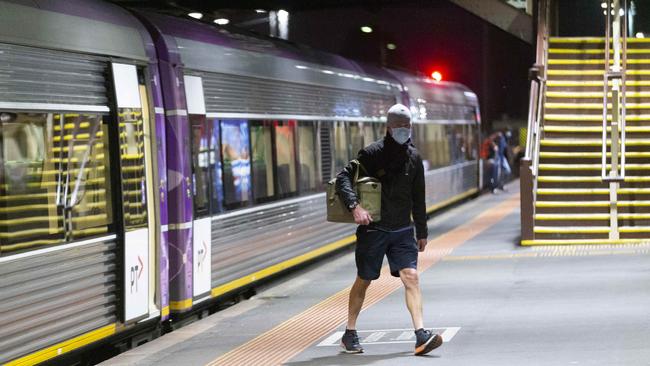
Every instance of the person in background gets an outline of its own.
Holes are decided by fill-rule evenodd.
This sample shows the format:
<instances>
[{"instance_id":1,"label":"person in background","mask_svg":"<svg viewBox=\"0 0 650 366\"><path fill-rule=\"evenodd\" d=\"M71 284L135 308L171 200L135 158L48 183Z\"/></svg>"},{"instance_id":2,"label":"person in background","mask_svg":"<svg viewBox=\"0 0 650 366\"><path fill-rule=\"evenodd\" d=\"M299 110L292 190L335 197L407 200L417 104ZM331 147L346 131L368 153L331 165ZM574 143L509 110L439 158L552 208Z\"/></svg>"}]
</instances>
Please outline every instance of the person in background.
<instances>
[{"instance_id":1,"label":"person in background","mask_svg":"<svg viewBox=\"0 0 650 366\"><path fill-rule=\"evenodd\" d=\"M495 194L497 193L499 174L499 169L496 157L498 154L498 146L496 143L497 133L494 133L485 138L481 146L480 156L484 161L487 173L488 187L491 192Z\"/></svg>"},{"instance_id":2,"label":"person in background","mask_svg":"<svg viewBox=\"0 0 650 366\"><path fill-rule=\"evenodd\" d=\"M498 147L497 154L497 165L499 173L498 174L498 188L505 192L505 184L509 179L511 175L511 170L508 157L508 144L507 139L504 132L498 132L497 139L496 143Z\"/></svg>"}]
</instances>

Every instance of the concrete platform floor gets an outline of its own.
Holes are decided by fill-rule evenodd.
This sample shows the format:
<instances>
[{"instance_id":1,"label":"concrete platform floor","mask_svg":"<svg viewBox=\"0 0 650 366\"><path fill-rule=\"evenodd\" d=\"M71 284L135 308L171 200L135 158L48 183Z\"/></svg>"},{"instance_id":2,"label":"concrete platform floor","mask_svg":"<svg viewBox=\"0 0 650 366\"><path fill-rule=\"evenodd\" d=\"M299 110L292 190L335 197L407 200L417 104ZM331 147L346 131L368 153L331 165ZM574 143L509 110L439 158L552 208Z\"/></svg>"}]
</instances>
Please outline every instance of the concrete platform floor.
<instances>
[{"instance_id":1,"label":"concrete platform floor","mask_svg":"<svg viewBox=\"0 0 650 366\"><path fill-rule=\"evenodd\" d=\"M367 307L360 316L358 328L366 353L354 355L340 354L339 337L344 325L347 290L356 275L352 250L310 266L264 288L253 298L107 361L103 365L452 365L650 365L650 245L555 247L522 248L518 246L519 228L518 181L504 194L482 196L430 219L430 246L420 259L421 283L424 299L425 324L442 333L446 343L428 356L412 357L414 338L400 282L385 275L371 286Z\"/></svg>"}]
</instances>

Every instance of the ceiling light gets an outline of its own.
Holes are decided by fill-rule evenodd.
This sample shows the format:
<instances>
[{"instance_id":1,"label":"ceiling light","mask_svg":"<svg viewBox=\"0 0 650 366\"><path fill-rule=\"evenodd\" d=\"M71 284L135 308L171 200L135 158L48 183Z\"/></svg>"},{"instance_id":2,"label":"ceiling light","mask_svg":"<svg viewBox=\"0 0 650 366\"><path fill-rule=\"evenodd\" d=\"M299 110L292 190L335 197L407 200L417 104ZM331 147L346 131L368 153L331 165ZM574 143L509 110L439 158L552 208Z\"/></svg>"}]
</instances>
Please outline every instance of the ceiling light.
<instances>
[{"instance_id":1,"label":"ceiling light","mask_svg":"<svg viewBox=\"0 0 650 366\"><path fill-rule=\"evenodd\" d=\"M601 4L601 8L606 9L607 7L607 6L606 2L602 2Z\"/></svg>"},{"instance_id":2,"label":"ceiling light","mask_svg":"<svg viewBox=\"0 0 650 366\"><path fill-rule=\"evenodd\" d=\"M367 26L363 26L360 28L362 32L366 33L370 33L374 30L371 27Z\"/></svg>"},{"instance_id":3,"label":"ceiling light","mask_svg":"<svg viewBox=\"0 0 650 366\"><path fill-rule=\"evenodd\" d=\"M214 22L215 23L219 25L226 25L230 23L229 19L223 18L217 18L219 19L215 19Z\"/></svg>"},{"instance_id":4,"label":"ceiling light","mask_svg":"<svg viewBox=\"0 0 650 366\"><path fill-rule=\"evenodd\" d=\"M396 49L396 45L393 43L389 43L386 45L387 49L391 50L395 50Z\"/></svg>"},{"instance_id":5,"label":"ceiling light","mask_svg":"<svg viewBox=\"0 0 650 366\"><path fill-rule=\"evenodd\" d=\"M196 19L202 19L203 15L202 13L198 12L190 12L192 13L188 13L188 17L189 16Z\"/></svg>"},{"instance_id":6,"label":"ceiling light","mask_svg":"<svg viewBox=\"0 0 650 366\"><path fill-rule=\"evenodd\" d=\"M258 13L266 13L266 10L262 9L255 9L255 12Z\"/></svg>"}]
</instances>

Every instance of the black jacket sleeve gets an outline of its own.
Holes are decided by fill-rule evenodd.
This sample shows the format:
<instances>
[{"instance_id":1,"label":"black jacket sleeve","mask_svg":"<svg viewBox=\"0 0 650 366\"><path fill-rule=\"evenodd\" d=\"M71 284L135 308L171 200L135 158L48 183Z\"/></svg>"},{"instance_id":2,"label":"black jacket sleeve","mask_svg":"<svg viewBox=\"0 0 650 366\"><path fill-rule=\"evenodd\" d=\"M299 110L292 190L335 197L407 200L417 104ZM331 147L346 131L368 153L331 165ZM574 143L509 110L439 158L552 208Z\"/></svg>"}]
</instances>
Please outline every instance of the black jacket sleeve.
<instances>
[{"instance_id":1,"label":"black jacket sleeve","mask_svg":"<svg viewBox=\"0 0 650 366\"><path fill-rule=\"evenodd\" d=\"M357 166L350 163L348 163L344 169L337 174L336 187L336 192L341 198L346 206L349 206L354 203L359 201L355 189L352 184ZM357 159L363 166L366 172L371 172L372 167L374 166L372 156L364 149L359 151ZM359 178L363 176L364 171L362 170L359 175Z\"/></svg>"},{"instance_id":2,"label":"black jacket sleeve","mask_svg":"<svg viewBox=\"0 0 650 366\"><path fill-rule=\"evenodd\" d=\"M412 208L412 215L415 223L416 231L416 239L426 239L428 235L425 195L425 188L424 169L422 159L418 156L416 160L416 168L415 166L416 173L413 181L412 194L413 199Z\"/></svg>"}]
</instances>

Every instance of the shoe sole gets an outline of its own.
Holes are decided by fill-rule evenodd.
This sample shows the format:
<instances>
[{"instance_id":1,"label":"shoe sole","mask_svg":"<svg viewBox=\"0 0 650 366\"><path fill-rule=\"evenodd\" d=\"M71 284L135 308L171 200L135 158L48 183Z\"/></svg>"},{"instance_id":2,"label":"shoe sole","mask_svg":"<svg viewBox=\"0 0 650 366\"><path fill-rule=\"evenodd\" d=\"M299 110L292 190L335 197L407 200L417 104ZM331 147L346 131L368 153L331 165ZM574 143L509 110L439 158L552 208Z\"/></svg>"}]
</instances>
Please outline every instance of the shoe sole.
<instances>
[{"instance_id":1,"label":"shoe sole","mask_svg":"<svg viewBox=\"0 0 650 366\"><path fill-rule=\"evenodd\" d=\"M343 350L344 353L351 354L363 353L363 349L355 350L348 350L345 345L341 341L340 345Z\"/></svg>"},{"instance_id":2,"label":"shoe sole","mask_svg":"<svg viewBox=\"0 0 650 366\"><path fill-rule=\"evenodd\" d=\"M443 341L442 337L437 334L432 337L424 344L418 347L416 347L415 351L415 355L422 355L426 354L439 347L442 345Z\"/></svg>"}]
</instances>

